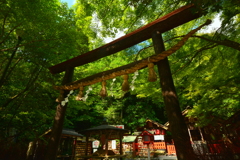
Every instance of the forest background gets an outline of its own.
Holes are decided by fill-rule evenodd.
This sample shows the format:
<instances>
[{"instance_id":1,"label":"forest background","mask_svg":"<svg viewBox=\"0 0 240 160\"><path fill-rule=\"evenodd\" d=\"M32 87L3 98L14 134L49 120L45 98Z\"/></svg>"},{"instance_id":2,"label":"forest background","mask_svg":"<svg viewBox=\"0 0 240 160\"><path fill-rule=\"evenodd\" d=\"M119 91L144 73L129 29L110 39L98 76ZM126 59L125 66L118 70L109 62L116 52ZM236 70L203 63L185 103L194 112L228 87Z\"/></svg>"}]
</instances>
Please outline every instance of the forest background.
<instances>
[{"instance_id":1,"label":"forest background","mask_svg":"<svg viewBox=\"0 0 240 160\"><path fill-rule=\"evenodd\" d=\"M19 143L25 144L41 135L51 127L55 113L57 102L55 101L60 93L53 89L53 85L60 85L64 74L52 75L47 68L59 63L92 50L106 44L106 39L113 38L119 33L127 34L180 7L193 2L189 0L107 0L103 1L93 0L77 0L73 6L68 7L67 3L62 3L57 0L39 0L34 3L24 0L13 1L9 0L0 0L0 6L1 10L0 15L0 125L0 141L4 142L14 139ZM239 95L240 79L240 39L239 35L240 9L240 2L232 0L203 0L195 2L198 9L204 9L207 13L199 19L187 23L163 34L166 48L170 48L185 34L206 20L220 16L221 24L218 29L205 32L199 32L194 36L179 50L169 57L170 64L175 85L182 110L188 107L192 108L187 116L197 117L199 126L216 123L220 119L226 119L240 109ZM74 92L69 98L67 113L64 124L64 128L81 130L101 124L105 118L109 124L124 124L126 128L132 130L138 126L143 125L147 117L161 123L167 122L161 90L159 82L147 82L147 69L142 69L134 82L135 89L128 92L121 91L122 77L117 77L115 81L107 80L108 97L103 99L99 95L101 83L93 85L86 101L76 101L75 97L79 91ZM147 57L154 54L151 39L115 54L75 69L74 81L96 73L118 67ZM135 75L131 74L129 83ZM89 89L85 88L85 92Z\"/></svg>"}]
</instances>

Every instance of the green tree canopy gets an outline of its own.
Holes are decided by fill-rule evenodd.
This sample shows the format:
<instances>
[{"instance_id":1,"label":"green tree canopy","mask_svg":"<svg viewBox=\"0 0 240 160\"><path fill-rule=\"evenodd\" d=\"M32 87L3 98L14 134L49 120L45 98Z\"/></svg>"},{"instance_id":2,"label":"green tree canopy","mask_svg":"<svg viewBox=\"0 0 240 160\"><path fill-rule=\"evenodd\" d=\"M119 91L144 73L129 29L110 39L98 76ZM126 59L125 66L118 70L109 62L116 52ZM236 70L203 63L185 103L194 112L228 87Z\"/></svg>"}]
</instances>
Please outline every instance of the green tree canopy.
<instances>
[{"instance_id":1,"label":"green tree canopy","mask_svg":"<svg viewBox=\"0 0 240 160\"><path fill-rule=\"evenodd\" d=\"M81 29L77 27L75 14L73 10L68 8L66 4L62 4L56 0L40 0L33 3L30 1L15 1L5 0L0 3L1 8L0 19L0 23L1 27L0 32L0 95L0 122L1 137L8 136L8 131L14 128L20 134L32 134L33 137L42 134L51 124L52 118L54 114L56 93L51 86L59 79L60 75L53 77L48 70L50 66L88 51L88 38ZM31 132L26 132L28 130Z\"/></svg>"},{"instance_id":2,"label":"green tree canopy","mask_svg":"<svg viewBox=\"0 0 240 160\"><path fill-rule=\"evenodd\" d=\"M166 0L107 0L103 1L91 0L78 0L74 6L70 9L65 5L56 0L39 0L35 2L19 0L20 1L3 0L0 4L0 22L1 26L0 33L0 101L1 137L5 137L5 131L15 127L21 133L31 127L38 135L51 125L54 113L58 92L52 89L52 84L60 84L63 74L51 76L47 68L103 45L106 37L113 37L119 32L126 34L186 4L195 3L198 10L204 10L204 16L198 19L178 27L163 34L166 48L170 48L186 33L200 24L208 18L212 19L219 13L223 24L218 30L211 33L198 33L189 40L186 45L169 57L176 87L182 109L192 105L193 108L189 116L199 117L200 125L207 125L212 118L227 118L239 109L239 42L239 2L234 0L208 1L203 0L199 1L181 0L172 1ZM146 117L165 123L159 116L162 112L163 102L159 82L147 82L148 69L142 69L134 83L135 89L125 93L121 91L122 77L117 77L115 83L111 80L107 81L107 86L109 98L103 99L99 98L100 84L92 85L92 89L86 102L74 101L77 91L71 97L64 127L73 128L84 127L83 123L88 123L92 125L99 125L103 117L107 117L110 123L123 123L132 128L142 124ZM154 54L151 39L110 56L75 69L75 80L80 79L99 72L115 68L147 57ZM129 83L133 78L134 74L130 74ZM27 134L33 134L33 132L23 132ZM114 94L111 98L111 89ZM129 116L135 117L132 121ZM143 116L138 119L139 114Z\"/></svg>"}]
</instances>

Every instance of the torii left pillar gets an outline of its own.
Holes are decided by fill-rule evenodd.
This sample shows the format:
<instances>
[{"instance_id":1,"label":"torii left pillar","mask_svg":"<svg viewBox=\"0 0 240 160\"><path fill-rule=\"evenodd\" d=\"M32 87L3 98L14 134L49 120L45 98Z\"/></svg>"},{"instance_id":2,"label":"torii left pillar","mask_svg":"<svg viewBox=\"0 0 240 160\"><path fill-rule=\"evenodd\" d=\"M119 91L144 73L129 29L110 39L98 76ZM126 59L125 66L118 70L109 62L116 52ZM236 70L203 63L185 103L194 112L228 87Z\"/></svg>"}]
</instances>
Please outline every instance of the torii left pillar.
<instances>
[{"instance_id":1,"label":"torii left pillar","mask_svg":"<svg viewBox=\"0 0 240 160\"><path fill-rule=\"evenodd\" d=\"M58 148L62 133L63 125L66 111L67 105L67 103L63 106L60 101L58 105L57 104L56 114L54 120L54 121L50 138L49 142L48 147L47 153L45 157L45 160L55 160L57 155ZM64 79L63 77L62 85L72 82L73 75L74 71L74 68L68 68L65 72ZM63 94L64 99L66 98L69 93L70 92L65 90Z\"/></svg>"}]
</instances>

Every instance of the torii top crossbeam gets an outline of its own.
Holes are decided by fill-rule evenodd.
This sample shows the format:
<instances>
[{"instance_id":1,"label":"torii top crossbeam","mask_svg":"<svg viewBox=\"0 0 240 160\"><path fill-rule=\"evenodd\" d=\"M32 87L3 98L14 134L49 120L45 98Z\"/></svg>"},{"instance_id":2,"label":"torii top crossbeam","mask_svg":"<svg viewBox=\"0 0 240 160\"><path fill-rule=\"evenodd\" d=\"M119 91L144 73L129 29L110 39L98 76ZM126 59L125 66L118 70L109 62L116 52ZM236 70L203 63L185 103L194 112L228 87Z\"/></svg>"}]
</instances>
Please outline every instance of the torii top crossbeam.
<instances>
[{"instance_id":1,"label":"torii top crossbeam","mask_svg":"<svg viewBox=\"0 0 240 160\"><path fill-rule=\"evenodd\" d=\"M150 38L151 38L152 33L157 30L162 33L163 33L183 24L200 17L202 15L199 13L194 12L195 7L193 6L195 5L188 5L180 8L144 26L130 33L111 42L103 46L96 49L63 62L49 68L50 72L53 74L60 73L64 71L68 68L80 66L97 60L106 56L110 55L139 43Z\"/></svg>"}]
</instances>

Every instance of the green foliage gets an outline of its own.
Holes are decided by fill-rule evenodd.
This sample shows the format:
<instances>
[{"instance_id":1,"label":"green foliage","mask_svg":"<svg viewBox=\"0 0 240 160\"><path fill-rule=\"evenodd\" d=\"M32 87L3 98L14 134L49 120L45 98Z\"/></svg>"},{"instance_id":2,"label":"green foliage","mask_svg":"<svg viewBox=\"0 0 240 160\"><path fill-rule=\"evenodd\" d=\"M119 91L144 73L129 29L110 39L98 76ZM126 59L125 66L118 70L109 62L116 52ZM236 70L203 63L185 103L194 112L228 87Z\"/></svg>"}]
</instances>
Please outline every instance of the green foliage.
<instances>
[{"instance_id":1,"label":"green foliage","mask_svg":"<svg viewBox=\"0 0 240 160\"><path fill-rule=\"evenodd\" d=\"M239 2L232 0L222 0L217 3L213 0L209 1L205 0L198 1L182 0L171 1L163 0L107 0L103 1L93 0L78 0L73 8L69 9L66 4L62 4L56 0L38 0L34 2L21 0L16 1L4 0L0 4L0 81L0 139L10 136L10 131L14 127L22 138L34 138L42 134L51 125L55 111L57 92L52 89L53 84L61 84L63 73L52 76L46 68L72 58L103 45L106 37L113 37L119 32L128 33L184 5L192 2L202 4L197 6L199 10L203 8L207 11L203 17L185 24L163 34L167 50L179 40L179 36L183 35L209 18L213 19L219 12L223 25L214 33L197 33L198 37L192 37L180 50L168 57L170 62L176 88L182 110L188 106L194 107L188 115L199 118L199 125L205 125L219 118L226 119L240 109L239 98L239 65L240 55L237 49L240 41L239 36L239 6ZM105 117L109 124L123 124L132 129L143 124L147 117L162 123L168 120L164 118L163 103L159 81L155 82L147 82L148 72L147 68L140 71L134 84L135 89L126 93L121 91L122 77L117 77L115 82L107 79L107 86L109 97L103 99L99 97L100 83L92 85L92 89L86 102L74 101L77 91L70 97L65 124L65 128L75 128L79 130L100 125ZM97 73L118 67L147 57L154 54L151 39L122 51L89 64L75 68L74 81ZM129 83L133 78L133 74L130 74ZM84 91L88 90L86 86Z\"/></svg>"},{"instance_id":2,"label":"green foliage","mask_svg":"<svg viewBox=\"0 0 240 160\"><path fill-rule=\"evenodd\" d=\"M239 67L239 51L236 55L236 50L222 46L215 46L212 44L207 43L203 40L196 39L192 39L189 43L193 44L193 48L186 46L179 50L175 56L179 56L177 63L172 65L175 71L175 82L178 88L178 93L180 93L180 99L183 104L188 105L194 108L189 112L189 116L197 117L199 120L199 125L205 125L209 123L213 123L218 121L218 119L226 119L235 113L239 109L239 84L237 80L239 77L239 70L236 68ZM203 46L207 46L210 48L206 50L201 50ZM192 54L186 55L193 49L197 50ZM184 66L185 66L185 69L178 70ZM203 35L207 37L211 37L211 35ZM187 64L190 60L192 63ZM240 39L234 39L238 41Z\"/></svg>"},{"instance_id":3,"label":"green foliage","mask_svg":"<svg viewBox=\"0 0 240 160\"><path fill-rule=\"evenodd\" d=\"M0 92L0 140L6 137L16 134L20 137L24 138L28 137L30 139L37 137L46 131L51 125L55 111L57 92L52 89L52 85L57 81L61 81L60 76L52 76L47 68L53 65L73 57L88 50L88 40L83 31L76 26L75 14L73 10L68 8L66 4L62 4L55 0L39 0L34 2L21 0L17 1L12 1L6 0L0 3L1 8L0 19L1 30L0 31ZM16 130L16 133L9 133L12 129Z\"/></svg>"},{"instance_id":4,"label":"green foliage","mask_svg":"<svg viewBox=\"0 0 240 160\"><path fill-rule=\"evenodd\" d=\"M130 95L129 93L127 94L126 94L123 100L123 105L122 109L123 113L123 118L122 120L123 124L127 126L132 131L138 127L143 126L145 123L147 118L156 121L160 123L162 123L166 122L166 118L165 117L163 103L157 104L153 103L152 99L150 97L146 98L138 98L134 95Z\"/></svg>"},{"instance_id":5,"label":"green foliage","mask_svg":"<svg viewBox=\"0 0 240 160\"><path fill-rule=\"evenodd\" d=\"M114 35L119 31L126 33L130 32L179 7L191 3L195 3L198 9L203 9L206 11L203 17L176 28L163 34L166 48L173 46L179 39L174 37L182 36L197 26L201 24L208 18L213 19L220 11L223 22L222 26L216 33L206 34L202 34L200 38L196 37L192 38L186 43L184 47L171 56L169 58L174 79L180 102L181 108L184 109L188 106L195 106L190 115L199 118L200 123L205 124L210 123L209 115L226 118L233 114L238 108L239 104L238 97L239 93L237 92L238 84L236 83L229 85L238 77L239 73L237 66L239 58L238 54L233 54L237 51L232 48L227 47L222 42L220 47L219 43L226 39L230 40L234 42L240 42L236 35L239 35L239 11L238 2L228 1L224 0L218 3L214 1L194 1L180 0L172 2L168 1L149 1L145 0L141 1L123 1L119 0L109 1L96 1L94 0L86 1L78 0L75 7L82 10L92 16L91 23L91 27L97 35L105 37ZM94 74L99 72L117 67L149 56L154 54L151 40L149 40L120 52L116 54L102 59L88 65L83 69L79 67L79 71L82 70L85 76ZM151 83L147 82L147 69L142 69L135 83L135 90L129 92L139 98L147 98L151 97L152 102L156 104L162 104L163 100L161 96L161 90L159 82ZM122 80L119 76L114 84L113 92L115 97L119 98L123 97L124 93L120 91ZM117 108L110 105L106 111L100 110L101 113L109 118L110 116ZM98 84L93 86L97 91L93 91L96 96L100 89L100 85ZM108 79L107 84L108 91L110 90L112 81ZM129 124L133 126L140 123L136 119ZM127 113L135 113L131 110L126 109ZM130 74L129 82L131 82L133 74ZM134 103L130 108L139 104ZM102 42L101 40L100 43L96 42L99 46ZM99 71L94 68L98 66ZM157 73L157 68L154 69ZM138 109L136 113L140 112ZM233 4L232 8L230 4Z\"/></svg>"},{"instance_id":6,"label":"green foliage","mask_svg":"<svg viewBox=\"0 0 240 160\"><path fill-rule=\"evenodd\" d=\"M173 3L170 1L158 0L145 0L139 1L131 0L127 1L123 0L107 0L103 1L89 0L88 1L82 0L77 0L76 7L83 9L91 15L97 16L97 21L102 23L99 27L99 23L95 22L93 25L96 31L100 32L103 37L110 36L114 37L118 30L128 33L160 17L163 13L167 13L177 8L182 3Z\"/></svg>"},{"instance_id":7,"label":"green foliage","mask_svg":"<svg viewBox=\"0 0 240 160\"><path fill-rule=\"evenodd\" d=\"M69 105L67 120L65 124L69 128L73 127L79 130L87 129L91 126L95 126L103 124L105 118L106 118L108 125L116 125L123 124L128 129L132 131L138 127L144 125L147 118L158 121L158 122L163 123L166 121L165 115L163 109L163 104L154 104L151 98L138 98L134 95L131 95L128 91L122 98L118 99L110 96L104 99L100 98L96 95L91 94L89 98L86 102L78 102L76 103L71 101Z\"/></svg>"}]
</instances>

